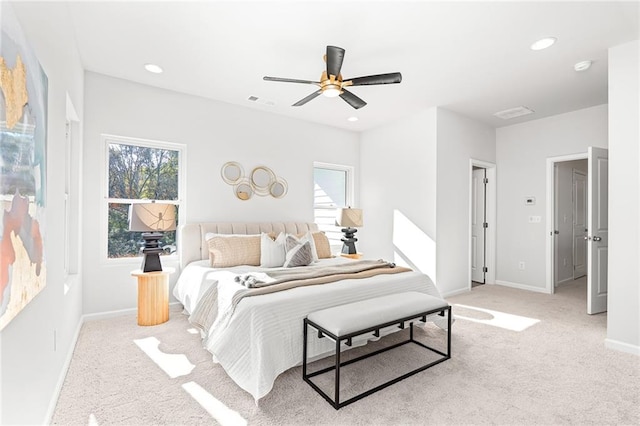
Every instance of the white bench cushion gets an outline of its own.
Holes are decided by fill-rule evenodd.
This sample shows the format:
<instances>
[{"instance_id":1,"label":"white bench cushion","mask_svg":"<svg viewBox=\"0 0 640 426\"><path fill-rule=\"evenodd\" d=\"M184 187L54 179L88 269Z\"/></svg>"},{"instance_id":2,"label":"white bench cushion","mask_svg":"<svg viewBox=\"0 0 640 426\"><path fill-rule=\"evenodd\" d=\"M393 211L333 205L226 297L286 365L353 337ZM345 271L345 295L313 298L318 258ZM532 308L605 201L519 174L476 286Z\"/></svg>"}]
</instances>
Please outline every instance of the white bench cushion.
<instances>
[{"instance_id":1,"label":"white bench cushion","mask_svg":"<svg viewBox=\"0 0 640 426\"><path fill-rule=\"evenodd\" d=\"M445 308L449 306L445 300L419 292L406 292L387 295L328 308L310 313L307 318L314 323L338 337L353 333L406 317L441 308Z\"/></svg>"}]
</instances>

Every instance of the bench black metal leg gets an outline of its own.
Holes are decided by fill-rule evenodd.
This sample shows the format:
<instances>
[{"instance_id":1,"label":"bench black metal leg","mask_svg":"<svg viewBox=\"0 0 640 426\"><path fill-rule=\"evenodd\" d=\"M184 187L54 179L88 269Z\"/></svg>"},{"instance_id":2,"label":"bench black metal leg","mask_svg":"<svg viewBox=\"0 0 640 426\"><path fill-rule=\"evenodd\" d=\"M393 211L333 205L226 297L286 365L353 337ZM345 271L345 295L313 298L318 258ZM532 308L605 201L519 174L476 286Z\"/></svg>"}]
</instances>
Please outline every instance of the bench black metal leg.
<instances>
[{"instance_id":1,"label":"bench black metal leg","mask_svg":"<svg viewBox=\"0 0 640 426\"><path fill-rule=\"evenodd\" d=\"M340 346L340 339L336 339L336 354L335 358L336 362L335 381L334 408L339 408L340 402L339 396L340 390L340 353L341 355Z\"/></svg>"},{"instance_id":2,"label":"bench black metal leg","mask_svg":"<svg viewBox=\"0 0 640 426\"><path fill-rule=\"evenodd\" d=\"M306 317L303 322L303 329L304 327L303 334L303 379L306 379L307 375L307 347L308 329L308 325Z\"/></svg>"}]
</instances>

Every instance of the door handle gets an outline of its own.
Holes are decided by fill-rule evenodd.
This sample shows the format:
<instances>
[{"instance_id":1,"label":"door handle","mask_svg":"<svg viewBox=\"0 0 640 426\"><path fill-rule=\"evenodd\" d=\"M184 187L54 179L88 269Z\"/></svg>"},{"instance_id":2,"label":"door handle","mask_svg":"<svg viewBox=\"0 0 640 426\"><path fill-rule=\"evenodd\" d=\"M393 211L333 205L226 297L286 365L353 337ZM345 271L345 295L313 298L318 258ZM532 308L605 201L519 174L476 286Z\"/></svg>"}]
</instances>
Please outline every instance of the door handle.
<instances>
[{"instance_id":1,"label":"door handle","mask_svg":"<svg viewBox=\"0 0 640 426\"><path fill-rule=\"evenodd\" d=\"M584 236L584 240L591 240L591 237L587 236Z\"/></svg>"},{"instance_id":2,"label":"door handle","mask_svg":"<svg viewBox=\"0 0 640 426\"><path fill-rule=\"evenodd\" d=\"M554 230L554 234L556 234L556 235L560 233L559 230Z\"/></svg>"},{"instance_id":3,"label":"door handle","mask_svg":"<svg viewBox=\"0 0 640 426\"><path fill-rule=\"evenodd\" d=\"M595 236L591 239L595 242L601 241L602 239L601 237Z\"/></svg>"}]
</instances>

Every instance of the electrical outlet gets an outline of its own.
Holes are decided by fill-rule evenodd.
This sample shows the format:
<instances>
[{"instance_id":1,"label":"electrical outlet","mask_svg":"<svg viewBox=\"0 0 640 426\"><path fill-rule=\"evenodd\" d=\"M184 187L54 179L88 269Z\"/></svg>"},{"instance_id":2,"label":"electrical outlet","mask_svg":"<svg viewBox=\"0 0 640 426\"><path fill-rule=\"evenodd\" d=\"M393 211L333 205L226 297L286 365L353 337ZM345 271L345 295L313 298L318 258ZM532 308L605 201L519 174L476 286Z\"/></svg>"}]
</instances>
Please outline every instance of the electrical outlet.
<instances>
[{"instance_id":1,"label":"electrical outlet","mask_svg":"<svg viewBox=\"0 0 640 426\"><path fill-rule=\"evenodd\" d=\"M518 269L521 270L525 270L525 263L524 261L520 261L518 265Z\"/></svg>"}]
</instances>

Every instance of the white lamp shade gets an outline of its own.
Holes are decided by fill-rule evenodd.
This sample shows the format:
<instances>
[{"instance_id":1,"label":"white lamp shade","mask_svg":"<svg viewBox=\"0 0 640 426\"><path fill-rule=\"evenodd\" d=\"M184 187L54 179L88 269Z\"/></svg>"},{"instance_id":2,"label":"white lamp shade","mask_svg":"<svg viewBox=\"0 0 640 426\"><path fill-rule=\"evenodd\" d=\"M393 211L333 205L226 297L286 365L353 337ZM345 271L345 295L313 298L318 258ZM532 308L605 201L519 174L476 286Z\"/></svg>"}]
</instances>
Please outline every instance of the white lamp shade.
<instances>
[{"instance_id":1,"label":"white lamp shade","mask_svg":"<svg viewBox=\"0 0 640 426\"><path fill-rule=\"evenodd\" d=\"M129 230L140 232L153 232L170 231L176 229L176 208L174 204L154 203L138 203L136 204L131 204L129 208Z\"/></svg>"},{"instance_id":2,"label":"white lamp shade","mask_svg":"<svg viewBox=\"0 0 640 426\"><path fill-rule=\"evenodd\" d=\"M343 208L338 210L336 220L336 225L346 227L359 227L363 226L363 214L362 209L352 208Z\"/></svg>"}]
</instances>

